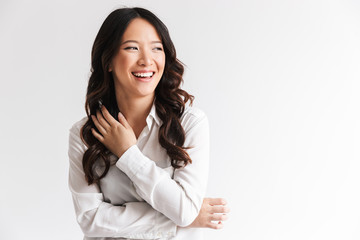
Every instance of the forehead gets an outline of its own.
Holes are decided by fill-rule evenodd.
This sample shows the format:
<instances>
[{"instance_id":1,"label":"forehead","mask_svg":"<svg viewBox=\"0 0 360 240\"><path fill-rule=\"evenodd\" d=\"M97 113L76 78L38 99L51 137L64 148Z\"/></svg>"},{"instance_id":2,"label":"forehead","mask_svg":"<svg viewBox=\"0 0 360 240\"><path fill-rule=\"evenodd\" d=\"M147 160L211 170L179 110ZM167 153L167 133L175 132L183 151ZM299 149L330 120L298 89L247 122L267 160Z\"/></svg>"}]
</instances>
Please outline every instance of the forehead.
<instances>
[{"instance_id":1,"label":"forehead","mask_svg":"<svg viewBox=\"0 0 360 240\"><path fill-rule=\"evenodd\" d=\"M144 19L140 18L134 18L129 24L124 33L122 37L122 41L133 40L151 41L160 40L159 34L155 28L151 23Z\"/></svg>"}]
</instances>

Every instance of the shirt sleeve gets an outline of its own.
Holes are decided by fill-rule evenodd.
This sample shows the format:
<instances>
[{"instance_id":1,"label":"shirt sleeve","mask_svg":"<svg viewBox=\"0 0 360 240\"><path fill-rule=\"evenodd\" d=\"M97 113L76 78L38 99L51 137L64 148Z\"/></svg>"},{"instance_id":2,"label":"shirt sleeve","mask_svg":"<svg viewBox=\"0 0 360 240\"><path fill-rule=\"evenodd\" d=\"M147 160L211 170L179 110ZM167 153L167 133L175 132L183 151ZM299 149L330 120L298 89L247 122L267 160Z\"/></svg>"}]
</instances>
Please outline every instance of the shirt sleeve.
<instances>
[{"instance_id":1,"label":"shirt sleeve","mask_svg":"<svg viewBox=\"0 0 360 240\"><path fill-rule=\"evenodd\" d=\"M192 160L192 164L188 164L186 167L175 170L172 179L165 170L157 166L154 161L145 156L136 145L129 148L119 159L116 164L119 169L126 173L133 182L138 194L155 209L174 221L177 225L182 227L190 225L198 215L202 204L203 198L205 194L208 175L209 159L209 130L208 121L206 115L201 112L203 114L190 115L184 128L186 135L184 146L192 147L186 150Z\"/></svg>"},{"instance_id":2,"label":"shirt sleeve","mask_svg":"<svg viewBox=\"0 0 360 240\"><path fill-rule=\"evenodd\" d=\"M69 168L69 187L72 195L77 221L86 237L120 237L142 239L151 239L174 236L176 233L176 225L169 219L159 212L155 210L152 206L145 202L131 202L127 203L122 206L115 206L104 201L103 196L96 184L89 185L86 181L82 165L82 157L86 149L85 145L80 138L80 129L74 125L70 130L69 143L69 151L68 151L70 163Z\"/></svg>"}]
</instances>

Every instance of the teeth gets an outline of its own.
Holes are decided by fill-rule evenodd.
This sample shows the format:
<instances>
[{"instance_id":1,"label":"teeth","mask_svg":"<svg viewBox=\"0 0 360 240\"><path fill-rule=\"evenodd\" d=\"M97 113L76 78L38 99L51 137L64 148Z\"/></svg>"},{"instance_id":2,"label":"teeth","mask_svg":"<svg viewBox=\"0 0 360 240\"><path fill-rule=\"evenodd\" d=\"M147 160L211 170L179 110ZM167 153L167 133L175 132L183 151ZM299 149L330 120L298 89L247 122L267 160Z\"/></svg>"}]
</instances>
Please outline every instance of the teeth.
<instances>
[{"instance_id":1,"label":"teeth","mask_svg":"<svg viewBox=\"0 0 360 240\"><path fill-rule=\"evenodd\" d=\"M153 72L147 72L145 73L133 73L134 76L139 77L152 77L153 76Z\"/></svg>"}]
</instances>

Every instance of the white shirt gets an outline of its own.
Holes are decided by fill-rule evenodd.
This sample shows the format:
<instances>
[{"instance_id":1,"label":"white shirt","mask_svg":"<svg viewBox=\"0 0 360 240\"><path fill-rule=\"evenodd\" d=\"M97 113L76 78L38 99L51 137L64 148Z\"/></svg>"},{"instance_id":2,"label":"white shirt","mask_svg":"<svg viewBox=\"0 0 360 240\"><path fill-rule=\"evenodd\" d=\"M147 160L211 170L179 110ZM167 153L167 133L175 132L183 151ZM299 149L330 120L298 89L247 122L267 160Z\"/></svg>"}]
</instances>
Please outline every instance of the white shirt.
<instances>
[{"instance_id":1,"label":"white shirt","mask_svg":"<svg viewBox=\"0 0 360 240\"><path fill-rule=\"evenodd\" d=\"M202 230L198 228L182 228L191 224L199 213L205 193L208 175L209 153L209 130L207 117L201 110L191 107L186 107L183 115L180 120L186 134L184 146L192 148L186 150L192 160L192 164L188 164L185 168L175 169L171 166L170 159L165 150L158 141L158 132L162 122L156 113L154 104L146 120L147 125L138 137L137 144L132 146L118 159L113 155L111 166L106 176L100 180L100 184L93 184L89 186L85 179L82 163L82 157L87 148L80 138L80 130L86 121L86 117L74 124L70 130L69 143L69 187L72 194L77 220L84 234L84 239L158 239L197 240L202 239ZM96 171L102 170L98 167Z\"/></svg>"}]
</instances>

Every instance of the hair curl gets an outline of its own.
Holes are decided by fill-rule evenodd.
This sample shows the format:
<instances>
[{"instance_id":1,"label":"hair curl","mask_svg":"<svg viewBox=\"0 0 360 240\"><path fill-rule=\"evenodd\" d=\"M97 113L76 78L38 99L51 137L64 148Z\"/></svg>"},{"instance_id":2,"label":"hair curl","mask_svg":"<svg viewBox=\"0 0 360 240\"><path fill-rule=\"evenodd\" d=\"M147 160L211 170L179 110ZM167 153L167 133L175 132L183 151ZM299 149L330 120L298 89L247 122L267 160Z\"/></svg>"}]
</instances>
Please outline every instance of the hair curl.
<instances>
[{"instance_id":1,"label":"hair curl","mask_svg":"<svg viewBox=\"0 0 360 240\"><path fill-rule=\"evenodd\" d=\"M86 179L89 185L94 183L98 183L107 173L110 167L110 158L112 154L106 147L93 136L90 128L96 128L90 116L95 114L99 107L99 101L107 108L112 116L116 119L119 111L116 100L113 76L108 70L112 59L118 51L121 39L127 27L132 20L136 18L143 18L153 25L157 31L162 41L166 58L164 72L155 90L155 102L156 112L163 123L159 130L159 143L167 152L171 160L171 165L175 168L185 167L191 160L184 146L185 134L183 127L181 126L180 119L185 109L185 105L188 101L192 104L194 97L180 88L183 79L184 65L176 58L176 51L167 28L160 19L148 10L141 8L122 8L114 11L106 18L99 31L95 39L92 50L91 75L89 79L86 97L85 108L88 118L81 130L82 141L86 144L88 148L84 153L82 161ZM105 166L101 174L96 173L95 167L99 165Z\"/></svg>"}]
</instances>

